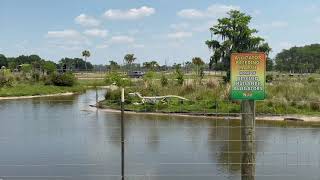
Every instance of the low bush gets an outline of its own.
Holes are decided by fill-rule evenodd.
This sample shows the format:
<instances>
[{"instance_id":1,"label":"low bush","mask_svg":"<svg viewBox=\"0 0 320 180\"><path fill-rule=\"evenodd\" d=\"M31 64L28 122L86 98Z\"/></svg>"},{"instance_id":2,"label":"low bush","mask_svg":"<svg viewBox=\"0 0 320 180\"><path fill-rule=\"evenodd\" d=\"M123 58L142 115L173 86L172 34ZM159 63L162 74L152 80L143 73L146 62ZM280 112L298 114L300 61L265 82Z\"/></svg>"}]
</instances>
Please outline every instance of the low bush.
<instances>
[{"instance_id":1,"label":"low bush","mask_svg":"<svg viewBox=\"0 0 320 180\"><path fill-rule=\"evenodd\" d=\"M307 79L308 83L312 83L316 81L317 80L313 77L310 77Z\"/></svg>"},{"instance_id":2,"label":"low bush","mask_svg":"<svg viewBox=\"0 0 320 180\"><path fill-rule=\"evenodd\" d=\"M161 77L161 85L164 87L168 85L168 78L164 75L166 74L162 74Z\"/></svg>"},{"instance_id":3,"label":"low bush","mask_svg":"<svg viewBox=\"0 0 320 180\"><path fill-rule=\"evenodd\" d=\"M11 87L13 85L14 79L14 78L11 73L10 70L2 69L0 71L0 87Z\"/></svg>"},{"instance_id":4,"label":"low bush","mask_svg":"<svg viewBox=\"0 0 320 180\"><path fill-rule=\"evenodd\" d=\"M208 80L206 84L207 87L213 89L220 87L219 86L219 81L216 79L211 78L209 79Z\"/></svg>"},{"instance_id":5,"label":"low bush","mask_svg":"<svg viewBox=\"0 0 320 180\"><path fill-rule=\"evenodd\" d=\"M320 111L320 102L310 102L310 108L314 111Z\"/></svg>"},{"instance_id":6,"label":"low bush","mask_svg":"<svg viewBox=\"0 0 320 180\"><path fill-rule=\"evenodd\" d=\"M129 78L125 76L120 73L116 72L111 72L107 74L105 78L105 83L109 85L114 85L112 84L119 86L119 87L123 87L127 86L131 84L131 82Z\"/></svg>"},{"instance_id":7,"label":"low bush","mask_svg":"<svg viewBox=\"0 0 320 180\"><path fill-rule=\"evenodd\" d=\"M266 76L266 81L267 83L271 83L273 80L273 75L269 74L267 75Z\"/></svg>"},{"instance_id":8,"label":"low bush","mask_svg":"<svg viewBox=\"0 0 320 180\"><path fill-rule=\"evenodd\" d=\"M52 74L50 79L51 79L53 85L60 86L72 86L76 83L76 79L74 75L71 73L64 73L62 74Z\"/></svg>"}]
</instances>

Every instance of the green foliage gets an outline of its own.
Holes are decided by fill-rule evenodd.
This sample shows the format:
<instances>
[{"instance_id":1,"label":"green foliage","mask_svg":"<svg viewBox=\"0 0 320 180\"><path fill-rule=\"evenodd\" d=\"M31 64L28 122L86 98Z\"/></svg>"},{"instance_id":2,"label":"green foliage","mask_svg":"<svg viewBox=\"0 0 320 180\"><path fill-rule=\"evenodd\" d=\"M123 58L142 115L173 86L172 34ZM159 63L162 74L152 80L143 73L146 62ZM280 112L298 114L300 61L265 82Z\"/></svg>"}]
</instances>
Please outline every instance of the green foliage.
<instances>
[{"instance_id":1,"label":"green foliage","mask_svg":"<svg viewBox=\"0 0 320 180\"><path fill-rule=\"evenodd\" d=\"M32 68L33 67L29 64L22 64L21 66L21 70L24 74L29 73L31 72Z\"/></svg>"},{"instance_id":2,"label":"green foliage","mask_svg":"<svg viewBox=\"0 0 320 180\"><path fill-rule=\"evenodd\" d=\"M177 69L175 73L177 81L178 86L179 85L183 85L184 81L184 73L179 69Z\"/></svg>"},{"instance_id":3,"label":"green foliage","mask_svg":"<svg viewBox=\"0 0 320 180\"><path fill-rule=\"evenodd\" d=\"M83 86L78 86L76 85L71 87L69 86L59 86L45 85L41 83L32 83L34 84L25 83L27 84L21 83L17 84L15 84L11 87L6 87L0 88L0 96L4 97L13 96L26 96L41 95L54 94L72 92L83 92L86 88Z\"/></svg>"},{"instance_id":4,"label":"green foliage","mask_svg":"<svg viewBox=\"0 0 320 180\"><path fill-rule=\"evenodd\" d=\"M56 68L57 70L56 65L55 63L50 61L46 61L43 66L43 68L48 74L52 74L52 73L56 72Z\"/></svg>"},{"instance_id":5,"label":"green foliage","mask_svg":"<svg viewBox=\"0 0 320 180\"><path fill-rule=\"evenodd\" d=\"M116 101L120 102L121 97L121 93L120 89L116 89L118 90L108 90L105 95L105 99L107 100L111 100L116 102Z\"/></svg>"},{"instance_id":6,"label":"green foliage","mask_svg":"<svg viewBox=\"0 0 320 180\"><path fill-rule=\"evenodd\" d=\"M0 88L3 87L11 87L13 85L14 79L14 78L9 69L1 69L0 72Z\"/></svg>"},{"instance_id":7,"label":"green foliage","mask_svg":"<svg viewBox=\"0 0 320 180\"><path fill-rule=\"evenodd\" d=\"M272 59L268 58L267 57L266 66L266 71L272 71L274 67L274 61Z\"/></svg>"},{"instance_id":8,"label":"green foliage","mask_svg":"<svg viewBox=\"0 0 320 180\"><path fill-rule=\"evenodd\" d=\"M210 28L213 37L214 36L221 37L221 41L211 39L205 42L208 48L212 50L214 54L211 56L209 66L211 69L213 66L213 64L217 64L221 61L223 64L224 69L222 70L230 71L230 59L231 53L236 52L248 52L255 51L268 53L272 50L267 43L265 43L263 38L256 36L257 30L255 29L251 29L249 26L251 19L251 17L239 11L235 10L231 10L228 14L228 17L218 19L218 24Z\"/></svg>"},{"instance_id":9,"label":"green foliage","mask_svg":"<svg viewBox=\"0 0 320 180\"><path fill-rule=\"evenodd\" d=\"M143 63L143 67L147 69L148 70L154 71L158 69L160 67L158 63L159 62L153 61L149 61L151 62L145 62Z\"/></svg>"},{"instance_id":10,"label":"green foliage","mask_svg":"<svg viewBox=\"0 0 320 180\"><path fill-rule=\"evenodd\" d=\"M76 79L74 75L73 74L68 72L69 73L57 74L52 74L51 76L51 80L54 85L59 86L72 86L76 83Z\"/></svg>"},{"instance_id":11,"label":"green foliage","mask_svg":"<svg viewBox=\"0 0 320 180\"><path fill-rule=\"evenodd\" d=\"M108 73L105 78L105 80L106 84L110 85L114 84L120 87L124 87L130 85L130 83L131 83L129 78L118 72L111 71L113 72Z\"/></svg>"},{"instance_id":12,"label":"green foliage","mask_svg":"<svg viewBox=\"0 0 320 180\"><path fill-rule=\"evenodd\" d=\"M58 67L59 69L76 70L86 70L86 66L87 66L87 70L91 70L93 69L93 65L89 62L85 62L83 59L79 58L69 58L65 57L67 58L62 58L59 62Z\"/></svg>"},{"instance_id":13,"label":"green foliage","mask_svg":"<svg viewBox=\"0 0 320 180\"><path fill-rule=\"evenodd\" d=\"M310 77L307 79L308 83L312 83L317 81L316 80L314 77Z\"/></svg>"},{"instance_id":14,"label":"green foliage","mask_svg":"<svg viewBox=\"0 0 320 180\"><path fill-rule=\"evenodd\" d=\"M273 75L271 74L267 74L266 77L266 82L270 83L271 82L273 81Z\"/></svg>"},{"instance_id":15,"label":"green foliage","mask_svg":"<svg viewBox=\"0 0 320 180\"><path fill-rule=\"evenodd\" d=\"M136 59L136 57L134 57L134 54L127 54L124 56L124 60L125 60L127 64L132 64Z\"/></svg>"},{"instance_id":16,"label":"green foliage","mask_svg":"<svg viewBox=\"0 0 320 180\"><path fill-rule=\"evenodd\" d=\"M204 74L203 70L203 67L202 67L205 63L203 61L200 57L195 57L192 59L192 63L196 66L196 74L202 79L204 75L203 72Z\"/></svg>"},{"instance_id":17,"label":"green foliage","mask_svg":"<svg viewBox=\"0 0 320 180\"><path fill-rule=\"evenodd\" d=\"M205 75L204 71L204 67L200 67L199 72L199 76L201 80L203 79Z\"/></svg>"},{"instance_id":18,"label":"green foliage","mask_svg":"<svg viewBox=\"0 0 320 180\"><path fill-rule=\"evenodd\" d=\"M275 62L276 62L275 69L279 71L295 73L311 73L315 72L320 69L320 63L319 59L320 55L320 44L310 44L312 45L308 45L301 47L293 47L287 50L284 50L276 55Z\"/></svg>"},{"instance_id":19,"label":"green foliage","mask_svg":"<svg viewBox=\"0 0 320 180\"><path fill-rule=\"evenodd\" d=\"M38 82L40 79L40 74L37 72L33 72L32 75L32 80Z\"/></svg>"},{"instance_id":20,"label":"green foliage","mask_svg":"<svg viewBox=\"0 0 320 180\"><path fill-rule=\"evenodd\" d=\"M164 88L165 87L168 85L168 79L164 73L161 75L161 80L160 78L161 84Z\"/></svg>"},{"instance_id":21,"label":"green foliage","mask_svg":"<svg viewBox=\"0 0 320 180\"><path fill-rule=\"evenodd\" d=\"M2 54L0 54L0 68L3 66L8 67L8 62L6 57Z\"/></svg>"},{"instance_id":22,"label":"green foliage","mask_svg":"<svg viewBox=\"0 0 320 180\"><path fill-rule=\"evenodd\" d=\"M108 66L108 70L109 68L112 72L113 71L120 69L120 65L118 65L118 63L114 61L109 61L110 66L109 64Z\"/></svg>"},{"instance_id":23,"label":"green foliage","mask_svg":"<svg viewBox=\"0 0 320 180\"><path fill-rule=\"evenodd\" d=\"M91 55L89 50L85 50L82 52L82 56L86 58L90 57Z\"/></svg>"}]
</instances>

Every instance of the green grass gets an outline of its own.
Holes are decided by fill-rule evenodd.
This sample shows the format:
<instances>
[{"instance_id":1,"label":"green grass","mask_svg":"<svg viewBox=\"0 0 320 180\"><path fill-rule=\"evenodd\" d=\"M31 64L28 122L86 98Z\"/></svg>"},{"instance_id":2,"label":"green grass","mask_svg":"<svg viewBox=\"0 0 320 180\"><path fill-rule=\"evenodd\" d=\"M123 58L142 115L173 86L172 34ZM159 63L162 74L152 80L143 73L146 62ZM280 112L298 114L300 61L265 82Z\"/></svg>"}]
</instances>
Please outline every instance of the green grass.
<instances>
[{"instance_id":1,"label":"green grass","mask_svg":"<svg viewBox=\"0 0 320 180\"><path fill-rule=\"evenodd\" d=\"M79 85L86 86L105 86L107 85L104 79L79 79L78 81Z\"/></svg>"},{"instance_id":2,"label":"green grass","mask_svg":"<svg viewBox=\"0 0 320 180\"><path fill-rule=\"evenodd\" d=\"M33 84L29 84L25 83L26 84L17 84L12 87L6 87L0 88L0 97L4 97L21 96L28 96L41 95L56 94L61 93L72 92L79 93L85 91L86 87L85 86L77 85L70 87L56 86L48 85L44 85L40 83Z\"/></svg>"},{"instance_id":3,"label":"green grass","mask_svg":"<svg viewBox=\"0 0 320 180\"><path fill-rule=\"evenodd\" d=\"M192 79L187 83L182 86L177 85L176 80L170 79L167 87L161 86L160 81L154 80L150 80L149 82L137 81L133 82L131 86L126 88L126 92L139 92L144 96L178 95L189 99L190 100L183 103L177 100L171 100L165 103L133 105L134 102L140 102L139 99L126 96L127 102L125 106L126 110L142 112L181 112L204 113L240 113L240 103L237 101L231 101L229 98L229 85L223 83L219 77L212 77L212 78L204 80L200 83L197 81ZM310 83L306 81L307 77L303 78L287 77L284 79L277 79L271 83L267 84L267 98L263 101L257 101L256 109L257 113L262 114L284 115L285 114L314 115L320 115L320 80ZM100 103L101 107L105 107L118 109L119 107L118 101L120 96L108 96L106 100Z\"/></svg>"}]
</instances>

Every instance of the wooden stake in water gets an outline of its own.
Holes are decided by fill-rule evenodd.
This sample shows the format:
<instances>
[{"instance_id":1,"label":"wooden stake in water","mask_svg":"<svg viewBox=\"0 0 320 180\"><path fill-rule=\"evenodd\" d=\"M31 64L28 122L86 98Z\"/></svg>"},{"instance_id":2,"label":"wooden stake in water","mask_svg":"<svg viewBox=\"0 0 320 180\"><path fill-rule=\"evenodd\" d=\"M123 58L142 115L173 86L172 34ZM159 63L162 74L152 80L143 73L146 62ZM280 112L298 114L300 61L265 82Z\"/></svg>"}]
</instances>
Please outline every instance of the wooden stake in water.
<instances>
[{"instance_id":1,"label":"wooden stake in water","mask_svg":"<svg viewBox=\"0 0 320 180\"><path fill-rule=\"evenodd\" d=\"M255 165L256 161L255 154L255 104L254 100L242 100L241 105L241 111L242 115L241 124L241 136L242 144L241 149L242 153L241 166L241 172L242 180L255 180Z\"/></svg>"},{"instance_id":2,"label":"wooden stake in water","mask_svg":"<svg viewBox=\"0 0 320 180\"><path fill-rule=\"evenodd\" d=\"M124 180L124 88L121 88L121 180Z\"/></svg>"}]
</instances>

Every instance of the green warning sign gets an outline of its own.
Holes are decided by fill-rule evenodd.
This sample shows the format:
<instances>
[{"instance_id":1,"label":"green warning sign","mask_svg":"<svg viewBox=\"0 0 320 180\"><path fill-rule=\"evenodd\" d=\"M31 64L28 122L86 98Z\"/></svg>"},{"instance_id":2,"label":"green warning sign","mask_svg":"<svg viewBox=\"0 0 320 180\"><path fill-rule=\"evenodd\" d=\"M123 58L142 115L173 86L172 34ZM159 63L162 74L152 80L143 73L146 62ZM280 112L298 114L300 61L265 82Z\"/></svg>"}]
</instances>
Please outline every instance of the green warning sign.
<instances>
[{"instance_id":1,"label":"green warning sign","mask_svg":"<svg viewBox=\"0 0 320 180\"><path fill-rule=\"evenodd\" d=\"M231 67L231 99L238 100L261 100L265 99L265 87L266 65L266 57L265 53L235 53L231 55L230 65Z\"/></svg>"}]
</instances>

